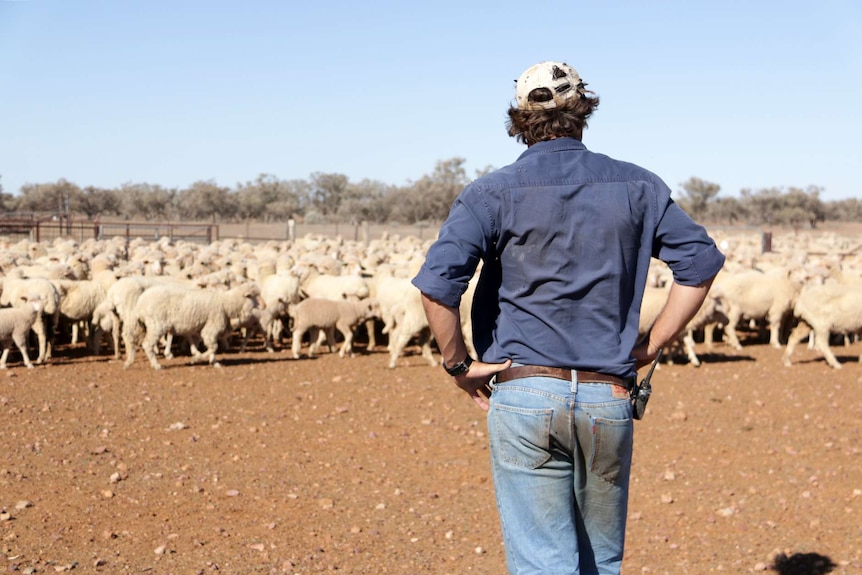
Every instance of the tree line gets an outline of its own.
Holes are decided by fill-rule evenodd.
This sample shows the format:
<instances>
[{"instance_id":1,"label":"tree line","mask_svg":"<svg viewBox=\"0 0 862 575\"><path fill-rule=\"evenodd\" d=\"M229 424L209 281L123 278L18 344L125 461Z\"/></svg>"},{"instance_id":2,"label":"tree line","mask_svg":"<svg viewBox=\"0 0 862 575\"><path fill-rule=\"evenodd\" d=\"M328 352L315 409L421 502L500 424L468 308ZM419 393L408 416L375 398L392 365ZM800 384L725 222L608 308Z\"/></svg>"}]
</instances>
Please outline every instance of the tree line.
<instances>
[{"instance_id":1,"label":"tree line","mask_svg":"<svg viewBox=\"0 0 862 575\"><path fill-rule=\"evenodd\" d=\"M307 179L284 180L270 174L261 174L255 180L237 184L234 188L219 185L213 180L197 181L182 190L149 183L126 183L117 188L82 187L65 179L50 183L24 184L17 195L6 193L0 183L0 214L32 214L86 219L115 218L138 221L203 221L228 223L245 222L279 223L293 219L310 224L367 222L379 224L436 225L445 218L455 197L471 180L464 167L465 159L457 157L437 162L432 172L400 187L369 179L353 183L344 174L315 172ZM825 221L862 221L862 202L857 199L822 201L819 187L791 188L742 189L738 197L720 197L720 185L692 176L674 192L674 199L698 222L715 225L782 225L797 228L813 228ZM488 167L474 174L478 177L494 168Z\"/></svg>"}]
</instances>

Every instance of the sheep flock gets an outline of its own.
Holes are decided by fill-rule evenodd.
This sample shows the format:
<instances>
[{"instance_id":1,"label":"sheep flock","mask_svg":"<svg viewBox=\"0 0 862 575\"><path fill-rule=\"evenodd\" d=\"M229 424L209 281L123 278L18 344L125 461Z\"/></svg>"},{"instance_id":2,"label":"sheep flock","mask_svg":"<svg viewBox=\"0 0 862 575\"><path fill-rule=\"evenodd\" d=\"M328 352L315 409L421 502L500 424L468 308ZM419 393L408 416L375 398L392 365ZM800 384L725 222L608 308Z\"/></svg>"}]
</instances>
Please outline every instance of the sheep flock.
<instances>
[{"instance_id":1,"label":"sheep flock","mask_svg":"<svg viewBox=\"0 0 862 575\"><path fill-rule=\"evenodd\" d=\"M431 240L389 235L363 242L310 234L298 239L255 243L228 238L205 245L166 238L154 241L122 238L78 241L62 237L50 242L0 240L0 339L4 344L1 368L12 367L44 364L66 344L84 346L89 354L122 361L123 369L147 365L135 359L141 350L152 369L161 369L160 357L188 356L190 362L206 362L218 368L217 354L244 352L282 354L286 361L302 361L325 349L348 359L354 352L355 335L361 331L366 344L359 353L381 352L381 367L398 368L409 354L419 355L430 365L440 364L417 291L409 281L420 267ZM862 240L854 234L813 230L776 234L766 252L761 231L748 229L710 229L710 233L728 258L700 312L669 347L667 361L684 360L694 367L702 363L695 353L695 340L726 355L737 353L752 341L762 341L778 349L776 362L791 367L794 348L806 339L832 368L842 368L831 349L857 339L862 329ZM665 300L671 276L665 265L653 259L641 315L641 331L646 332ZM462 328L469 339L472 281L462 303Z\"/></svg>"}]
</instances>

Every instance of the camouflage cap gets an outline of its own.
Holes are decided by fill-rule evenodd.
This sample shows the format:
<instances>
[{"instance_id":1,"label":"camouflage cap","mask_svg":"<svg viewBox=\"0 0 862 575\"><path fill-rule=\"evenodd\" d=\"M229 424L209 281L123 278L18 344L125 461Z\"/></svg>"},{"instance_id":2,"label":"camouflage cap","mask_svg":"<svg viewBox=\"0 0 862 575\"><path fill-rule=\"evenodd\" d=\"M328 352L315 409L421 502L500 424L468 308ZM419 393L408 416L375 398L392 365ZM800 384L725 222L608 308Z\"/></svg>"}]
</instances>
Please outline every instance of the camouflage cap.
<instances>
[{"instance_id":1,"label":"camouflage cap","mask_svg":"<svg viewBox=\"0 0 862 575\"><path fill-rule=\"evenodd\" d=\"M525 110L547 110L556 108L566 102L575 99L579 99L589 92L585 89L586 85L581 79L575 69L565 63L550 61L545 61L536 64L527 69L516 81L516 100L518 109Z\"/></svg>"}]
</instances>

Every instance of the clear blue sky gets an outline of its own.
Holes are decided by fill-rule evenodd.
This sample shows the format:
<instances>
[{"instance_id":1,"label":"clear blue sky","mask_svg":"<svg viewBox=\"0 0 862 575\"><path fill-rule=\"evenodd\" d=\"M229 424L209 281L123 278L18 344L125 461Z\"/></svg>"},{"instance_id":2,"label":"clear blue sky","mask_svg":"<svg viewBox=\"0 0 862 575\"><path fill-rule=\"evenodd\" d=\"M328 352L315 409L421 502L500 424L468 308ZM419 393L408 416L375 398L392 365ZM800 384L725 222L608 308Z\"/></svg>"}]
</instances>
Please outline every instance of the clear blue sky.
<instances>
[{"instance_id":1,"label":"clear blue sky","mask_svg":"<svg viewBox=\"0 0 862 575\"><path fill-rule=\"evenodd\" d=\"M576 68L602 100L583 139L590 149L640 164L660 175L675 192L691 175L721 185L721 196L738 196L741 188L822 186L825 201L862 196L862 4L859 0L694 2L686 1L533 2L446 0L427 2L148 0L0 0L0 180L6 193L17 194L22 184L53 182L63 177L81 186L115 187L130 181L182 188L202 179L233 187L267 173L283 179L307 179L313 172L342 173L355 183L367 178L401 186L432 172L437 160L464 157L469 177L487 166L502 167L524 149L505 133L506 108L512 102L514 81L525 68L540 60L563 60Z\"/></svg>"}]
</instances>

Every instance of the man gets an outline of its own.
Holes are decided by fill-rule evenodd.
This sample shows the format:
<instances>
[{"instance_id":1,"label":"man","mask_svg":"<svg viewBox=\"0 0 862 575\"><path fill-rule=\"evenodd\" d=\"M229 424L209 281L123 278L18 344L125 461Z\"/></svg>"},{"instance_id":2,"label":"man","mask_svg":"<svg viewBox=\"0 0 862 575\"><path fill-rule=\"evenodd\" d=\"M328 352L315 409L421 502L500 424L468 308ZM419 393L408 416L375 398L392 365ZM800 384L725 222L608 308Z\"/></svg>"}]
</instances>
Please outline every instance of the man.
<instances>
[{"instance_id":1,"label":"man","mask_svg":"<svg viewBox=\"0 0 862 575\"><path fill-rule=\"evenodd\" d=\"M509 108L508 134L529 146L514 163L471 182L459 195L413 283L422 293L426 314L450 376L488 415L492 469L509 570L512 574L619 574L623 554L633 435L632 407L629 394L638 368L651 362L659 351L697 312L725 259L709 236L671 200L669 187L648 170L586 150L581 135L599 102L573 68L562 62L541 62L526 70L516 82L516 103ZM638 316L651 256L668 263L675 279L666 305L649 334L638 342ZM473 330L478 359L469 358L460 327L459 301L481 261L480 277L473 303Z\"/></svg>"}]
</instances>

